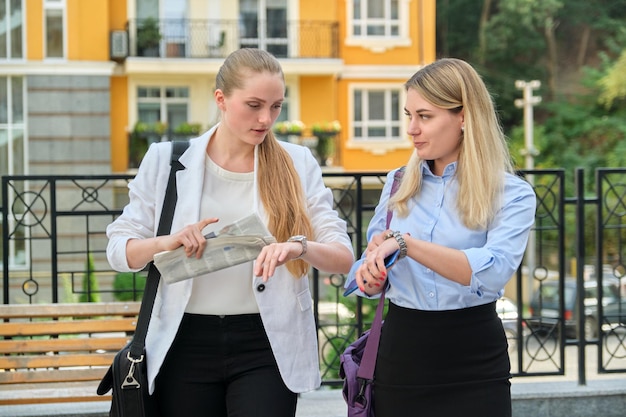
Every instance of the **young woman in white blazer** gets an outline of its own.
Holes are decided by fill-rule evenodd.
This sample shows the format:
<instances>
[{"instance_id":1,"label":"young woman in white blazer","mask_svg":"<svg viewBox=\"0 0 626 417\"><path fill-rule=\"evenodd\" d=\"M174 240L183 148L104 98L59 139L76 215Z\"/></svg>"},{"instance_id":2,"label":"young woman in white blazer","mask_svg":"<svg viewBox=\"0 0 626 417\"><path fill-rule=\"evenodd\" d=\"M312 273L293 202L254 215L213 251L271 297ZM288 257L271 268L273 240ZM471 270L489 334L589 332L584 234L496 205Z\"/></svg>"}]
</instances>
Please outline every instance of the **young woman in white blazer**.
<instances>
[{"instance_id":1,"label":"young woman in white blazer","mask_svg":"<svg viewBox=\"0 0 626 417\"><path fill-rule=\"evenodd\" d=\"M353 249L344 223L333 208L332 192L323 184L320 166L307 147L278 141L270 130L280 112L285 90L284 75L277 59L265 51L247 48L235 51L224 62L217 75L214 97L221 114L221 121L200 137L190 140L190 146L179 159L185 169L177 172L178 198L170 235L155 237L168 178L171 147L169 143L154 143L146 154L134 180L129 185L129 203L118 218L107 227L109 263L117 271L140 271L159 252L184 246L187 256L200 256L206 244L205 235L252 213L257 213L278 242L265 247L254 261L172 284L160 282L146 339L150 392L156 396L162 416L219 416L294 417L298 393L312 390L320 386L316 330L307 275L310 266L332 273L348 273L354 260Z\"/></svg>"}]
</instances>

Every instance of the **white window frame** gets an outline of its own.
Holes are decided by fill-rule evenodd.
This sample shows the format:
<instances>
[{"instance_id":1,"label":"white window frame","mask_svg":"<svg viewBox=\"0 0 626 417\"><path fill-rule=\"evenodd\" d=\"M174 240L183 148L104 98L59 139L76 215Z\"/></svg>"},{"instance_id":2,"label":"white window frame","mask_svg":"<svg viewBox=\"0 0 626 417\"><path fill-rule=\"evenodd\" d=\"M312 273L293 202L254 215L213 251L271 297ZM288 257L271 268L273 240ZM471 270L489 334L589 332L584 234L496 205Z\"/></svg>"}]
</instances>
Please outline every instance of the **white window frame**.
<instances>
[{"instance_id":1,"label":"white window frame","mask_svg":"<svg viewBox=\"0 0 626 417\"><path fill-rule=\"evenodd\" d=\"M43 21L42 23L43 27L43 34L44 56L44 60L65 60L67 56L67 13L66 0L44 0ZM47 12L51 10L60 10L62 17L62 57L47 57L48 50L47 45L47 28L46 24Z\"/></svg>"},{"instance_id":2,"label":"white window frame","mask_svg":"<svg viewBox=\"0 0 626 417\"><path fill-rule=\"evenodd\" d=\"M268 51L271 46L287 46L287 57L294 55L290 50L291 45L289 43L290 37L289 31L284 37L276 38L267 37L267 26L268 22L267 13L268 6L276 1L270 0L257 0L257 9L256 11L259 24L257 30L257 37L240 37L239 41L240 45L248 47L250 46ZM291 8L289 0L280 0L279 3L284 2L287 22L283 22L287 25L287 31L290 30L289 19L293 16L289 14ZM238 2L238 7L241 7L241 1Z\"/></svg>"},{"instance_id":3,"label":"white window frame","mask_svg":"<svg viewBox=\"0 0 626 417\"><path fill-rule=\"evenodd\" d=\"M149 83L136 84L135 91L135 97L136 101L135 112L135 120L139 122L139 103L159 103L160 122L168 123L168 127L174 128L174 126L169 126L170 121L167 118L167 108L168 104L186 104L187 110L187 119L189 119L191 100L191 87L184 85L157 85ZM147 98L139 97L139 88L154 89L159 89L160 93L160 96L155 98ZM167 97L166 92L168 88L180 88L187 89L187 97L175 97L171 98Z\"/></svg>"},{"instance_id":4,"label":"white window frame","mask_svg":"<svg viewBox=\"0 0 626 417\"><path fill-rule=\"evenodd\" d=\"M9 75L10 76L0 76L0 82L7 82L7 123L0 123L0 129L6 130L7 134L7 167L9 172L1 173L3 175L29 175L28 162L29 158L28 145L27 110L28 106L27 99L27 81L26 77L22 77L22 88L19 92L13 91L12 84L12 79L17 77ZM22 252L16 245L16 241L12 239L9 243L9 265L1 265L2 261L0 259L0 266L20 270L28 267L28 260L30 257L29 246L25 245ZM15 142L13 139L13 131L17 129L21 129L23 138L23 150L24 156L23 166L24 172L15 172L15 168L13 146ZM22 123L13 123L13 97L17 94L21 94L23 107L22 111L23 117ZM9 189L8 199L2 203L8 206L8 201L12 201L15 197L15 190ZM12 231L15 226L15 220L14 216L9 216L8 220L9 224L7 227ZM25 227L25 236L27 239L30 229ZM27 183L24 187L28 187Z\"/></svg>"},{"instance_id":5,"label":"white window frame","mask_svg":"<svg viewBox=\"0 0 626 417\"><path fill-rule=\"evenodd\" d=\"M25 52L25 12L24 8L25 8L24 0L21 1L21 8L18 13L14 13L11 9L11 0L0 0L6 4L5 9L7 13L4 24L6 25L6 57L0 57L0 61L9 60L24 60ZM12 30L16 23L17 20L19 22L21 33L21 43L18 57L13 57L12 40Z\"/></svg>"},{"instance_id":6,"label":"white window frame","mask_svg":"<svg viewBox=\"0 0 626 417\"><path fill-rule=\"evenodd\" d=\"M406 136L407 122L404 116L403 104L406 99L406 93L400 84L394 83L353 83L348 86L348 107L349 113L348 140L346 144L346 149L359 149L377 155L383 155L389 152L400 149L409 149L412 145ZM381 122L371 123L365 113L362 121L358 122L355 121L355 110L354 93L358 91L364 92L363 97L362 109L366 110L366 100L367 92L378 91L385 91L385 110L390 108L390 93L394 92L399 94L398 107L397 111L398 117L397 121L390 119L390 112L386 112L385 119ZM367 132L367 128L372 125L376 125L388 127L390 125L397 125L399 132L399 136L395 137L391 137L371 139L363 136L359 137L354 137L354 129L361 126L363 133Z\"/></svg>"},{"instance_id":7,"label":"white window frame","mask_svg":"<svg viewBox=\"0 0 626 417\"><path fill-rule=\"evenodd\" d=\"M354 5L354 0L346 0L346 22L347 26L346 31L347 36L345 42L345 46L358 46L376 53L381 53L396 47L406 47L410 46L412 42L409 33L409 25L410 21L409 10L409 5L412 0L398 0L398 28L399 32L397 36L368 36L365 30L360 36L354 35L354 29L356 25L367 27L368 21L366 17L356 21L353 11ZM362 16L367 16L367 0L361 0L363 13ZM379 0L384 2L386 13L390 10L389 4L390 0ZM387 22L391 20L390 16L386 16L383 20ZM380 19L376 19L376 23L380 23Z\"/></svg>"}]
</instances>

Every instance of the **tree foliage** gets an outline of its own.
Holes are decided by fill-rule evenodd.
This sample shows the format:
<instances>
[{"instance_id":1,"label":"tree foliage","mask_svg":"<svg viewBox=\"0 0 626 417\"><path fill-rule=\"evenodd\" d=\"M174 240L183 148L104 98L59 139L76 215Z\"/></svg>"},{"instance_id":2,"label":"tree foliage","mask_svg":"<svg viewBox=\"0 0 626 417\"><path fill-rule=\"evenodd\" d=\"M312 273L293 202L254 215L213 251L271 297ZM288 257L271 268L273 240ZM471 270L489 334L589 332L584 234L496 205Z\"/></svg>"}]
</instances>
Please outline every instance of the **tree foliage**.
<instances>
[{"instance_id":1,"label":"tree foliage","mask_svg":"<svg viewBox=\"0 0 626 417\"><path fill-rule=\"evenodd\" d=\"M547 168L561 167L572 173L577 166L591 169L602 166L626 166L626 57L626 32L623 28L626 17L626 0L494 0L437 0L437 56L452 56L467 60L477 68L492 93L506 132L510 136L512 152L519 167L523 167L524 155L523 111L513 104L523 93L515 87L515 80L540 80L543 86L533 94L542 96L542 103L534 108L535 122L534 141L541 154L535 158L535 166Z\"/></svg>"}]
</instances>

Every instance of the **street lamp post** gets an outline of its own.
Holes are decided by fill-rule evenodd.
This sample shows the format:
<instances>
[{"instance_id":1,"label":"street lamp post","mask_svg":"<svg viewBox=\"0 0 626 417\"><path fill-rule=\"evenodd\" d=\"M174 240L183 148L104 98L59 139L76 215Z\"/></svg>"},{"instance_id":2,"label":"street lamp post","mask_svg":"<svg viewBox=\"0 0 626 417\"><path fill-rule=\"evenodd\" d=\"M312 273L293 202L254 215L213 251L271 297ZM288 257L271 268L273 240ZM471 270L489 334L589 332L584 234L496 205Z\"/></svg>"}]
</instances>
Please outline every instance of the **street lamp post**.
<instances>
[{"instance_id":1,"label":"street lamp post","mask_svg":"<svg viewBox=\"0 0 626 417\"><path fill-rule=\"evenodd\" d=\"M516 80L515 85L516 88L523 91L523 98L514 100L515 107L523 108L524 118L525 147L522 152L525 157L525 167L528 171L534 169L534 158L539 154L538 150L534 147L533 117L533 106L541 102L541 96L533 96L533 90L540 88L541 82L537 80L533 80L529 82L521 80ZM528 273L527 280L527 292L529 299L532 297L533 289L533 283L536 265L535 254L535 233L532 229L529 236L526 254L526 261ZM527 179L531 185L535 184L533 175L528 175Z\"/></svg>"}]
</instances>

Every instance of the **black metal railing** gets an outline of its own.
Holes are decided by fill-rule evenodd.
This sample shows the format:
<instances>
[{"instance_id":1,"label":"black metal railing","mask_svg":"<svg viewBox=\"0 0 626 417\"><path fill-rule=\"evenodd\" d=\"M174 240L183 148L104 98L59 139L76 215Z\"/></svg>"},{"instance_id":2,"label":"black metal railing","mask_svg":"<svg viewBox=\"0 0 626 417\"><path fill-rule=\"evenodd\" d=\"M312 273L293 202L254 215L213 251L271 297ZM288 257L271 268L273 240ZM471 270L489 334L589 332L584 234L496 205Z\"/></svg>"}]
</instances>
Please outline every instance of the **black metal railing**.
<instances>
[{"instance_id":1,"label":"black metal railing","mask_svg":"<svg viewBox=\"0 0 626 417\"><path fill-rule=\"evenodd\" d=\"M521 173L533 184L537 197L536 219L523 264L507 289L506 296L516 303L512 313L503 311L502 317L509 339L513 376L561 375L573 367L579 371L578 380L584 385L586 364L594 363L598 373L626 373L626 169L597 169L595 184L585 187L583 170L576 171L574 197L566 197L566 176L563 170L529 170ZM2 291L3 303L75 302L99 297L104 301L139 299L146 274L119 274L111 270L106 259L106 226L120 213L127 201L127 185L132 175L108 175L101 176L2 176L2 254L3 268ZM326 385L340 384L338 376L339 354L360 334L369 327L376 301L341 296L346 277L340 274L325 274L312 269L311 276L315 315L318 327L323 380ZM324 173L325 182L332 191L336 210L345 220L358 258L366 246L365 233L386 177L385 173ZM575 297L578 314L571 304L569 289L572 282L578 293L588 295ZM543 293L549 286L557 286L555 291ZM596 350L595 354L585 355L588 348Z\"/></svg>"},{"instance_id":2,"label":"black metal railing","mask_svg":"<svg viewBox=\"0 0 626 417\"><path fill-rule=\"evenodd\" d=\"M267 50L279 58L315 58L319 59L338 58L339 45L338 32L338 23L333 21L307 21L303 20L278 22L267 21L180 19L137 19L127 21L127 28L130 57L194 58L225 58L230 52L243 47L252 47Z\"/></svg>"}]
</instances>

